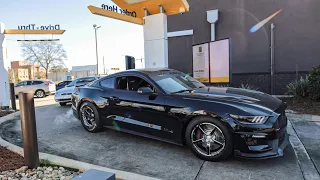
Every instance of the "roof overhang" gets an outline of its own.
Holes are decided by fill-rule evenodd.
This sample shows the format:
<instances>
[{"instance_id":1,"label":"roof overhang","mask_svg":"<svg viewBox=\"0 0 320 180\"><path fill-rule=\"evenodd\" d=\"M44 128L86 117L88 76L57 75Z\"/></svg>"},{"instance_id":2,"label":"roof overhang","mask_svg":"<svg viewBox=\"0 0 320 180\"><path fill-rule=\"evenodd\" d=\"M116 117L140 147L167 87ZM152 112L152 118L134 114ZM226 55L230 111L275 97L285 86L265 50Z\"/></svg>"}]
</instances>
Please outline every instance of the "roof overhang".
<instances>
[{"instance_id":1,"label":"roof overhang","mask_svg":"<svg viewBox=\"0 0 320 180\"><path fill-rule=\"evenodd\" d=\"M111 0L121 9L119 12L115 12L107 8L106 9L93 6L88 6L88 8L91 12L93 14L99 15L129 22L142 25L144 22L145 13L145 9L148 11L149 15L156 14L160 13L160 4L164 10L164 12L167 16L187 12L189 11L189 5L187 0ZM104 6L106 5L101 5Z\"/></svg>"},{"instance_id":2,"label":"roof overhang","mask_svg":"<svg viewBox=\"0 0 320 180\"><path fill-rule=\"evenodd\" d=\"M64 30L25 30L9 29L5 29L4 32L4 34L62 34L66 31Z\"/></svg>"},{"instance_id":3,"label":"roof overhang","mask_svg":"<svg viewBox=\"0 0 320 180\"><path fill-rule=\"evenodd\" d=\"M107 17L124 21L136 24L143 25L144 23L145 22L141 19L130 16L123 14L122 14L112 11L107 10L93 6L88 6L88 9L92 12L90 13L94 14Z\"/></svg>"},{"instance_id":4,"label":"roof overhang","mask_svg":"<svg viewBox=\"0 0 320 180\"><path fill-rule=\"evenodd\" d=\"M144 10L145 7L151 15L160 13L160 10L159 5L161 5L165 10L165 14L169 16L170 15L178 14L186 12L190 11L189 10L189 5L187 1L188 0L111 0L122 9L126 9L130 11L135 11L137 16L136 17L142 20L145 15Z\"/></svg>"}]
</instances>

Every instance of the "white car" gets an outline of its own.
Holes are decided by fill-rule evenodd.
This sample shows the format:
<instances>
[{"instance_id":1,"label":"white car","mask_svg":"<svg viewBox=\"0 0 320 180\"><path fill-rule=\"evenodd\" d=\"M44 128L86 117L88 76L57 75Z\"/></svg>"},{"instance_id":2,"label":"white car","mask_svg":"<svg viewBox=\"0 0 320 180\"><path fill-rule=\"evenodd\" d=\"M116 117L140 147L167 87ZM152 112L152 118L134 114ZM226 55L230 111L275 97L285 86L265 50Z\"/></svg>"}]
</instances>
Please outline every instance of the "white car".
<instances>
[{"instance_id":1,"label":"white car","mask_svg":"<svg viewBox=\"0 0 320 180\"><path fill-rule=\"evenodd\" d=\"M50 95L55 93L56 91L56 87L54 83L52 81L48 80L27 80L25 81L19 82L19 83L15 85L15 94L17 97L19 93L22 92L33 92L37 98L43 98L47 95Z\"/></svg>"},{"instance_id":2,"label":"white car","mask_svg":"<svg viewBox=\"0 0 320 180\"><path fill-rule=\"evenodd\" d=\"M71 96L74 91L75 87L82 86L83 86L89 83L98 79L100 78L95 76L91 76L89 77L79 78L74 80L68 85L61 89L56 92L54 97L55 101L59 103L61 106L65 106L66 104L71 102Z\"/></svg>"}]
</instances>

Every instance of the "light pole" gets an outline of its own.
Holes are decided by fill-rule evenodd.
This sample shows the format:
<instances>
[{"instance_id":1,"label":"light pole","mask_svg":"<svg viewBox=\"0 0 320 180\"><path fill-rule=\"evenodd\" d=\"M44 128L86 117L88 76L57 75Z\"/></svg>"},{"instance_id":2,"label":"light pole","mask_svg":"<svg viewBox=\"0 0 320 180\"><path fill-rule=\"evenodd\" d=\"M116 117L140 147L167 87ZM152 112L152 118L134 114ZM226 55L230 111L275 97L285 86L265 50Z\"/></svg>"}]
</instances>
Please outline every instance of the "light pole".
<instances>
[{"instance_id":1,"label":"light pole","mask_svg":"<svg viewBox=\"0 0 320 180\"><path fill-rule=\"evenodd\" d=\"M94 24L93 27L95 30L95 35L96 49L96 53L97 67L97 75L99 75L98 69L99 71L98 64L98 51L97 36L97 30L102 26L96 26L98 25Z\"/></svg>"}]
</instances>

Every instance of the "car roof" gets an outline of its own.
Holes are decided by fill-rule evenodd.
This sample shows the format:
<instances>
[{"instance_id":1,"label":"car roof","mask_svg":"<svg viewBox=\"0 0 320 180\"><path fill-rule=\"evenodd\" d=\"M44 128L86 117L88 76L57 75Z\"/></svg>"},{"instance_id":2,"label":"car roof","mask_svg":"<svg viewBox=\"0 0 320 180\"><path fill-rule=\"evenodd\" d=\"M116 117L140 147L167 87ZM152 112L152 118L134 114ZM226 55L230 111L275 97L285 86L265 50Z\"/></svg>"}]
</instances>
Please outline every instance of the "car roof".
<instances>
[{"instance_id":1,"label":"car roof","mask_svg":"<svg viewBox=\"0 0 320 180\"><path fill-rule=\"evenodd\" d=\"M176 71L174 72L178 71L173 69L167 68L145 68L143 69L132 69L119 72L112 74L113 75L118 75L130 73L140 73L148 75L149 74L160 73L171 72Z\"/></svg>"},{"instance_id":2,"label":"car roof","mask_svg":"<svg viewBox=\"0 0 320 180\"><path fill-rule=\"evenodd\" d=\"M85 76L87 77L82 77L74 79L75 80L81 79L92 78L98 78L100 76Z\"/></svg>"}]
</instances>

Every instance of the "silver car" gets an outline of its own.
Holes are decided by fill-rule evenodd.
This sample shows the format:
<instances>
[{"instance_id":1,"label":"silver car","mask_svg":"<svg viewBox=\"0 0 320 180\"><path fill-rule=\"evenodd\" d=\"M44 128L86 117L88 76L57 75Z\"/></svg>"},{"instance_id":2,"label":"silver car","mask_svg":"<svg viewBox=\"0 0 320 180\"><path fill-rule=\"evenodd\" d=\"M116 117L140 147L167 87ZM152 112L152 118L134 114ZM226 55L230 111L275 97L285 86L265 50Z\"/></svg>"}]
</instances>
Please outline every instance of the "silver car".
<instances>
[{"instance_id":1,"label":"silver car","mask_svg":"<svg viewBox=\"0 0 320 180\"><path fill-rule=\"evenodd\" d=\"M59 103L61 106L65 106L67 103L71 102L71 96L74 91L75 87L79 86L83 86L98 79L99 79L99 77L93 76L88 76L90 77L85 77L76 79L74 80L69 84L63 88L57 91L54 97L55 101Z\"/></svg>"},{"instance_id":2,"label":"silver car","mask_svg":"<svg viewBox=\"0 0 320 180\"><path fill-rule=\"evenodd\" d=\"M55 86L54 82L53 82L49 80L28 80L20 82L19 83L15 85L15 95L18 96L19 92L33 92L37 98L43 98L47 95L55 94L56 90L56 86Z\"/></svg>"}]
</instances>

